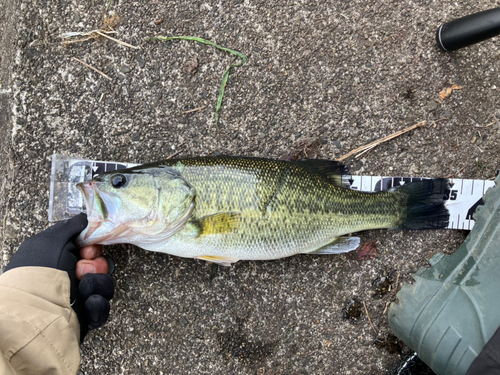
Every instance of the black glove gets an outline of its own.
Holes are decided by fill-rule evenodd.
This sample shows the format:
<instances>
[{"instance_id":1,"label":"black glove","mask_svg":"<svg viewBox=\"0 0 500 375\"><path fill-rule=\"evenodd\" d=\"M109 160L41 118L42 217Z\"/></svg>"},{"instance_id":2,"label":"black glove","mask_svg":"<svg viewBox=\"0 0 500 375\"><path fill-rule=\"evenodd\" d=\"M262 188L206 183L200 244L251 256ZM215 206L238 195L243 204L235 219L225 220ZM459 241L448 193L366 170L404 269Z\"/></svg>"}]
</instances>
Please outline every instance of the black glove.
<instances>
[{"instance_id":1,"label":"black glove","mask_svg":"<svg viewBox=\"0 0 500 375\"><path fill-rule=\"evenodd\" d=\"M79 252L74 243L75 238L86 228L88 222L84 213L70 219L56 224L44 231L25 240L14 255L4 271L8 271L14 268L32 266L55 268L67 272L71 282L71 300L72 306L79 320L81 332L80 338L82 342L89 329L99 328L104 325L109 316L110 306L109 301L114 295L114 283L112 277L106 274L86 274L79 283L76 277L76 265L79 258Z\"/></svg>"}]
</instances>

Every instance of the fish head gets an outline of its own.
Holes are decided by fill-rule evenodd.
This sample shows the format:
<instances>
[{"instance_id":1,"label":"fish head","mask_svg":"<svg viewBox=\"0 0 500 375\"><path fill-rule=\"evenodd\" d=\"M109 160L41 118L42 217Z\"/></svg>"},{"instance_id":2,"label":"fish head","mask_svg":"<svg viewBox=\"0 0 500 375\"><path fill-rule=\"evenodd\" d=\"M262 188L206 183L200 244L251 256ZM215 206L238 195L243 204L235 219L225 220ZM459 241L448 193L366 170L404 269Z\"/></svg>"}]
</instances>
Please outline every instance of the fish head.
<instances>
[{"instance_id":1,"label":"fish head","mask_svg":"<svg viewBox=\"0 0 500 375\"><path fill-rule=\"evenodd\" d=\"M78 245L129 243L138 245L163 241L171 236L181 229L190 218L194 208L195 192L191 185L177 173L166 168L155 168L147 170L128 170L109 172L96 176L90 181L79 183L77 187L83 195L87 212L88 226L80 235L77 240Z\"/></svg>"}]
</instances>

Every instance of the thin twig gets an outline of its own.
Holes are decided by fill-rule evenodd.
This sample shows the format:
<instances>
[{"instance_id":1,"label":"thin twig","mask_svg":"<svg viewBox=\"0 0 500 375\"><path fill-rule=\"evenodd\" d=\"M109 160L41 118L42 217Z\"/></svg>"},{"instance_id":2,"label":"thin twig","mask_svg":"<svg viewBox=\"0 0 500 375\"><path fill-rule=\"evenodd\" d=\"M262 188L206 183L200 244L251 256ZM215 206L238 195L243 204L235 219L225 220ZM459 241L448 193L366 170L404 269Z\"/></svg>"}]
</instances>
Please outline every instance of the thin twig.
<instances>
[{"instance_id":1,"label":"thin twig","mask_svg":"<svg viewBox=\"0 0 500 375\"><path fill-rule=\"evenodd\" d=\"M60 43L62 43L64 47L66 47L72 44L77 43L83 42L87 41L91 39L95 39L95 37L93 36L89 36L83 39L79 39L68 41L64 41Z\"/></svg>"},{"instance_id":2,"label":"thin twig","mask_svg":"<svg viewBox=\"0 0 500 375\"><path fill-rule=\"evenodd\" d=\"M107 31L100 29L102 30L93 30L86 32L70 32L64 33L59 37L64 39L71 38L77 36L83 36L86 38L70 40L65 40L61 42L65 47L72 44L87 41L91 39L96 39L100 37L97 33L99 31L108 34L112 33L116 33L117 32L113 30L109 31Z\"/></svg>"},{"instance_id":3,"label":"thin twig","mask_svg":"<svg viewBox=\"0 0 500 375\"><path fill-rule=\"evenodd\" d=\"M176 156L182 152L183 150L184 143L183 143L177 147L179 147L179 150L178 151L171 155L166 158L167 160L172 158Z\"/></svg>"},{"instance_id":4,"label":"thin twig","mask_svg":"<svg viewBox=\"0 0 500 375\"><path fill-rule=\"evenodd\" d=\"M111 81L112 81L112 78L107 75L99 70L91 66L83 61L78 59L79 58L73 57L73 59L79 62L89 68L93 70L104 77Z\"/></svg>"},{"instance_id":5,"label":"thin twig","mask_svg":"<svg viewBox=\"0 0 500 375\"><path fill-rule=\"evenodd\" d=\"M169 156L166 158L167 160L172 158L176 156L182 152L184 150L180 149L182 150L179 150L173 154Z\"/></svg>"},{"instance_id":6,"label":"thin twig","mask_svg":"<svg viewBox=\"0 0 500 375\"><path fill-rule=\"evenodd\" d=\"M388 308L391 303L390 301L388 302L387 302L382 315L386 315L385 314Z\"/></svg>"},{"instance_id":7,"label":"thin twig","mask_svg":"<svg viewBox=\"0 0 500 375\"><path fill-rule=\"evenodd\" d=\"M496 120L484 126L478 126L476 125L477 128L486 128L496 123L497 122Z\"/></svg>"},{"instance_id":8,"label":"thin twig","mask_svg":"<svg viewBox=\"0 0 500 375\"><path fill-rule=\"evenodd\" d=\"M357 155L356 154L356 158L358 158L362 156L363 154L367 153L372 150L372 149L376 147L376 145L374 145L370 147L363 151Z\"/></svg>"},{"instance_id":9,"label":"thin twig","mask_svg":"<svg viewBox=\"0 0 500 375\"><path fill-rule=\"evenodd\" d=\"M466 166L462 167L461 169L454 173L448 175L443 178L451 178L458 174L464 170Z\"/></svg>"},{"instance_id":10,"label":"thin twig","mask_svg":"<svg viewBox=\"0 0 500 375\"><path fill-rule=\"evenodd\" d=\"M372 149L380 144L395 138L407 132L419 127L425 127L426 123L427 122L423 121L416 124L398 132L390 135L378 140L366 145L360 147L348 153L337 159L337 161L342 161L346 159L351 156L361 152L366 152ZM358 155L359 156L362 154Z\"/></svg>"},{"instance_id":11,"label":"thin twig","mask_svg":"<svg viewBox=\"0 0 500 375\"><path fill-rule=\"evenodd\" d=\"M184 114L191 113L196 111L201 110L207 107L207 105L193 109L182 112Z\"/></svg>"},{"instance_id":12,"label":"thin twig","mask_svg":"<svg viewBox=\"0 0 500 375\"><path fill-rule=\"evenodd\" d=\"M112 33L116 34L117 32L113 30L109 31L107 31L100 29L96 29L94 30L83 32L67 32L60 35L59 37L64 39L73 37L78 36L90 36L98 31L104 32L104 33L108 34Z\"/></svg>"},{"instance_id":13,"label":"thin twig","mask_svg":"<svg viewBox=\"0 0 500 375\"><path fill-rule=\"evenodd\" d=\"M109 36L104 33L100 32L102 31L97 30L96 33L109 39L116 42L116 43L135 49L141 49L138 47L134 46L127 43L114 38Z\"/></svg>"},{"instance_id":14,"label":"thin twig","mask_svg":"<svg viewBox=\"0 0 500 375\"><path fill-rule=\"evenodd\" d=\"M367 315L370 325L374 331L377 336L378 334L378 333L373 324L369 315L365 302L363 300L363 306L364 304L365 311Z\"/></svg>"}]
</instances>

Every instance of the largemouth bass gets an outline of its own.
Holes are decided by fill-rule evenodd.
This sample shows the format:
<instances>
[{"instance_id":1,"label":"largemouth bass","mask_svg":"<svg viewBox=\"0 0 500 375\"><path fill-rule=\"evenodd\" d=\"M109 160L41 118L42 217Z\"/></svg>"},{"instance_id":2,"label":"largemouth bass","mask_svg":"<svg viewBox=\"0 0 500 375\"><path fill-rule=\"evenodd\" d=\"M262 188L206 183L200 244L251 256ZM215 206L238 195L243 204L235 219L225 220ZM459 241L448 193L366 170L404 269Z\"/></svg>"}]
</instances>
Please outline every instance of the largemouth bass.
<instances>
[{"instance_id":1,"label":"largemouth bass","mask_svg":"<svg viewBox=\"0 0 500 375\"><path fill-rule=\"evenodd\" d=\"M447 227L449 215L443 200L450 183L445 179L425 180L396 188L386 192L366 193L347 188L342 184L341 175L347 168L337 162L324 160L284 161L242 157L219 156L171 160L100 174L91 181L77 184L85 198L89 224L78 239L79 245L129 243L145 249L185 257L197 258L226 265L241 260L264 260L281 258L301 253L329 254L346 252L357 248L359 241L358 237L346 238L346 234L369 229L387 228L398 229L433 229Z\"/></svg>"}]
</instances>

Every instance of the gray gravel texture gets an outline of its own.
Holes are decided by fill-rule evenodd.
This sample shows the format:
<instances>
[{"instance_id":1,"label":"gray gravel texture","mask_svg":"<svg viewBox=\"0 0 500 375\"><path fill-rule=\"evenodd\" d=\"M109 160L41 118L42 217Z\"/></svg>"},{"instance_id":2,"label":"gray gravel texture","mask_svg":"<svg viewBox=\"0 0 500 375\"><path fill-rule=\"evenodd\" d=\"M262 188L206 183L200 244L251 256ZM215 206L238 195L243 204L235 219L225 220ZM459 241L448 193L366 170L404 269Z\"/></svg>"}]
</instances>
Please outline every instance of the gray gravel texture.
<instances>
[{"instance_id":1,"label":"gray gravel texture","mask_svg":"<svg viewBox=\"0 0 500 375\"><path fill-rule=\"evenodd\" d=\"M1 160L0 166L1 262L5 264L24 238L47 227L50 161L53 152L94 159L139 162L160 160L186 145L180 156L227 154L279 158L319 138L317 157L335 159L355 148L426 119L428 126L404 135L358 158L345 160L355 174L375 175L491 178L500 163L500 38L451 53L439 52L434 41L435 30L444 21L500 5L500 1L382 1L369 0L335 1L142 1L114 0L106 13L106 0L2 0L0 10L0 122ZM117 263L115 277L117 288L108 325L90 334L82 347L81 374L384 374L408 347L380 345L389 335L386 306L395 300L396 282L412 282L411 275L437 252L453 253L461 244L468 232L446 230L405 232L384 230L360 233L363 241L376 240L380 256L370 261L357 261L348 256L300 256L274 261L241 262L232 267L214 270L209 263L154 253L129 246L114 246L107 249ZM156 35L188 35L202 37L246 54L249 62L231 73L220 115L220 131L215 127L214 112L222 74L235 58L224 52L193 42L147 42L144 38ZM62 47L60 33L97 29L111 11L123 18L114 37L141 48L135 51L103 38ZM344 319L343 309L354 299L365 304L377 333L371 327L363 306L359 318ZM78 57L111 77L111 82L72 59ZM454 84L463 87L439 102L439 91ZM184 115L185 111L203 106L207 108ZM386 277L385 290L376 287Z\"/></svg>"}]
</instances>

